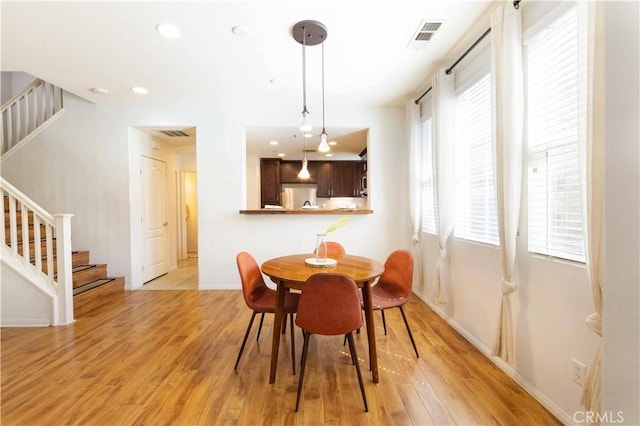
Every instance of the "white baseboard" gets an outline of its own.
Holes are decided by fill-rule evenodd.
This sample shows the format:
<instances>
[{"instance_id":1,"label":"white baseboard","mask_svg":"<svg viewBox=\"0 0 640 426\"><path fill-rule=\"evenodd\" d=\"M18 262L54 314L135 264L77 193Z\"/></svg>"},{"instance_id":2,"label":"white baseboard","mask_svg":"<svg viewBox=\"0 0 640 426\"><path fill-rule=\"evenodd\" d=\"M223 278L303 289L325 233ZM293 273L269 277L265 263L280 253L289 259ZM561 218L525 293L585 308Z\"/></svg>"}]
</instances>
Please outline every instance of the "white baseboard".
<instances>
[{"instance_id":1,"label":"white baseboard","mask_svg":"<svg viewBox=\"0 0 640 426\"><path fill-rule=\"evenodd\" d=\"M50 320L45 319L0 319L0 327L47 327L51 326Z\"/></svg>"},{"instance_id":2,"label":"white baseboard","mask_svg":"<svg viewBox=\"0 0 640 426\"><path fill-rule=\"evenodd\" d=\"M556 417L565 425L570 425L575 423L570 416L562 410L542 392L536 387L523 377L507 363L500 358L492 355L490 350L454 320L446 315L438 306L434 304L424 296L417 293L413 293L418 297L453 328L499 368Z\"/></svg>"},{"instance_id":3,"label":"white baseboard","mask_svg":"<svg viewBox=\"0 0 640 426\"><path fill-rule=\"evenodd\" d=\"M198 290L240 290L242 289L237 286L239 285L213 285L215 286L209 285L199 285Z\"/></svg>"}]
</instances>

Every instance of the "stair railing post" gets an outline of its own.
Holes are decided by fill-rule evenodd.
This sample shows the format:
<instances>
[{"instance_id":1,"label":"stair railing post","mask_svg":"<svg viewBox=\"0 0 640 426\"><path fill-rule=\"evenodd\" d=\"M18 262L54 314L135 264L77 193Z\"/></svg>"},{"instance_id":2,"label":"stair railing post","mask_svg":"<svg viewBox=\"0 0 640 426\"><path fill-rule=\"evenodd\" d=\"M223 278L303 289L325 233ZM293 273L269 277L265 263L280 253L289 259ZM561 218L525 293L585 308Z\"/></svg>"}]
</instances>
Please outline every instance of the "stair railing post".
<instances>
[{"instance_id":1,"label":"stair railing post","mask_svg":"<svg viewBox=\"0 0 640 426\"><path fill-rule=\"evenodd\" d=\"M53 318L54 325L66 325L74 322L73 311L73 289L72 266L71 233L71 219L74 214L54 214L56 233L57 269L58 295L58 301L57 318Z\"/></svg>"}]
</instances>

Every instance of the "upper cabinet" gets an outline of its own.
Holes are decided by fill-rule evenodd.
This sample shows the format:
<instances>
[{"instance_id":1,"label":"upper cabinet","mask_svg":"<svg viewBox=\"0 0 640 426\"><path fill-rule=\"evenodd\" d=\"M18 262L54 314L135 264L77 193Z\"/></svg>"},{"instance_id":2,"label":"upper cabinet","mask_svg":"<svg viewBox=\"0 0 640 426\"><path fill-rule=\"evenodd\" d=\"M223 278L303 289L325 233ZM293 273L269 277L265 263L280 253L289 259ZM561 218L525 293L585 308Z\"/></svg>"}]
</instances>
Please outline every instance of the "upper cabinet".
<instances>
[{"instance_id":1,"label":"upper cabinet","mask_svg":"<svg viewBox=\"0 0 640 426\"><path fill-rule=\"evenodd\" d=\"M301 167L301 161L283 161L279 159L262 158L260 162L261 190L261 205L262 209L266 204L275 205L281 205L281 198L282 184L300 183L317 184L316 196L320 198L343 197L361 197L361 184L364 171L362 161L308 161L308 168L310 175L310 179L301 179L297 177Z\"/></svg>"},{"instance_id":2,"label":"upper cabinet","mask_svg":"<svg viewBox=\"0 0 640 426\"><path fill-rule=\"evenodd\" d=\"M322 198L337 197L360 197L362 170L361 162L355 161L328 161L324 162L318 162L317 175L317 196Z\"/></svg>"},{"instance_id":3,"label":"upper cabinet","mask_svg":"<svg viewBox=\"0 0 640 426\"><path fill-rule=\"evenodd\" d=\"M313 162L308 162L308 169L310 173L310 179L301 179L297 176L302 166L301 161L281 161L280 166L280 183L317 183L317 163Z\"/></svg>"}]
</instances>

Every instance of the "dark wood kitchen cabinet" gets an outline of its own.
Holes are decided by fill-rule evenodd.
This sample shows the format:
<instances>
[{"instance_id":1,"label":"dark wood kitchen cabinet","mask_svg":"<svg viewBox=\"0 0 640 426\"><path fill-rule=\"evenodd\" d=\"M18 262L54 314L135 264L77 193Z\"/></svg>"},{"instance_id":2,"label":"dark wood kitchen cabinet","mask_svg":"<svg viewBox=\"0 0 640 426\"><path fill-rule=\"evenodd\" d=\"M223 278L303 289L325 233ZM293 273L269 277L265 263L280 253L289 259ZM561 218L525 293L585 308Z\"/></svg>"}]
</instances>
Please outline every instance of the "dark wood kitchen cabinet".
<instances>
[{"instance_id":1,"label":"dark wood kitchen cabinet","mask_svg":"<svg viewBox=\"0 0 640 426\"><path fill-rule=\"evenodd\" d=\"M307 167L310 173L310 179L300 179L298 176L302 166L302 161L281 161L280 166L280 183L317 183L317 162L309 162Z\"/></svg>"},{"instance_id":2,"label":"dark wood kitchen cabinet","mask_svg":"<svg viewBox=\"0 0 640 426\"><path fill-rule=\"evenodd\" d=\"M355 161L327 161L325 162L318 162L317 169L317 197L325 198L334 197L360 197L361 162Z\"/></svg>"},{"instance_id":3,"label":"dark wood kitchen cabinet","mask_svg":"<svg viewBox=\"0 0 640 426\"><path fill-rule=\"evenodd\" d=\"M280 165L281 161L278 159L260 159L260 166L261 192L261 206L263 209L266 204L273 205L280 205L281 203L280 197L281 187L280 182Z\"/></svg>"}]
</instances>

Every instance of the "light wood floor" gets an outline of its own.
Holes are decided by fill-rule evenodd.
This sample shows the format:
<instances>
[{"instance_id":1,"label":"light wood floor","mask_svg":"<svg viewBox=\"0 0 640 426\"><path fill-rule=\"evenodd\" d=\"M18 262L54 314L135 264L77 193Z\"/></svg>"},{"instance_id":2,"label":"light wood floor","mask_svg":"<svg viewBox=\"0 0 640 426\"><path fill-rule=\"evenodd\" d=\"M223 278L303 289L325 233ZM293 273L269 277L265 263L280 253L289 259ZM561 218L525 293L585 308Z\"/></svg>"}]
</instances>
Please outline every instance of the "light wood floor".
<instances>
[{"instance_id":1,"label":"light wood floor","mask_svg":"<svg viewBox=\"0 0 640 426\"><path fill-rule=\"evenodd\" d=\"M196 253L195 257L190 257L186 259L178 261L178 268L150 281L146 283L140 288L137 290L197 290L199 278L198 269L198 259Z\"/></svg>"},{"instance_id":2,"label":"light wood floor","mask_svg":"<svg viewBox=\"0 0 640 426\"><path fill-rule=\"evenodd\" d=\"M259 343L255 341L255 325L238 370L234 373L233 366L250 314L239 291L143 291L127 292L112 303L66 327L44 328L2 328L1 333L1 424L6 425L59 425L66 424L99 425L161 424L180 425L238 424L243 425L270 424L417 424L461 425L482 424L536 425L561 424L553 416L453 330L416 297L406 307L421 356L416 360L398 310L387 311L389 335L383 336L380 316L376 314L380 383L372 384L366 352L366 333L355 336L363 371L370 412L364 414L355 372L341 337L314 336L311 342L301 408L298 413L293 413L298 377L291 374L289 334L283 336L276 384L268 384L272 315L266 319ZM297 357L301 353L302 336L296 333Z\"/></svg>"}]
</instances>

